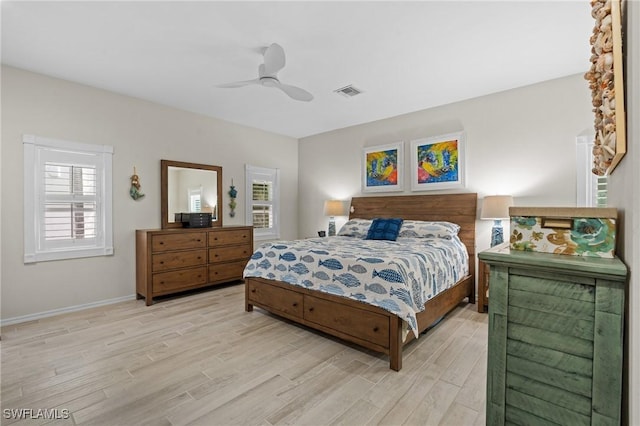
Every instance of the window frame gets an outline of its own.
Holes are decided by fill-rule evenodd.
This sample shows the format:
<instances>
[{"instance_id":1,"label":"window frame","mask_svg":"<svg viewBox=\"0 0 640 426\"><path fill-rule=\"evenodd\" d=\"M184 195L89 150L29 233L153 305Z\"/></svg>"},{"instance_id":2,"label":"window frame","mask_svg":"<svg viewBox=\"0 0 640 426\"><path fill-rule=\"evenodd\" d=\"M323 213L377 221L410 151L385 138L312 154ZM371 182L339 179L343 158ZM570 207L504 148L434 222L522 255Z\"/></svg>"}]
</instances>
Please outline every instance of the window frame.
<instances>
[{"instance_id":1,"label":"window frame","mask_svg":"<svg viewBox=\"0 0 640 426\"><path fill-rule=\"evenodd\" d=\"M576 137L576 181L577 185L576 189L577 193L576 205L579 207L607 207L607 186L608 176L597 176L592 171L594 158L593 160L594 135L583 135Z\"/></svg>"},{"instance_id":2,"label":"window frame","mask_svg":"<svg viewBox=\"0 0 640 426\"><path fill-rule=\"evenodd\" d=\"M271 228L254 228L254 239L259 240L276 239L280 238L280 201L279 178L280 173L279 169L252 166L247 164L245 168L246 218L246 224L253 225L253 205L270 205L272 209L273 223ZM272 182L273 193L271 202L254 202L253 197L253 181L257 179Z\"/></svg>"},{"instance_id":3,"label":"window frame","mask_svg":"<svg viewBox=\"0 0 640 426\"><path fill-rule=\"evenodd\" d=\"M105 145L95 145L30 135L23 135L24 165L24 263L113 255L112 208L112 165L113 147ZM48 200L44 184L45 164L53 159L76 166L96 167L96 195L89 200L96 203L96 238L60 240L55 242L49 242L44 238L45 206ZM83 202L87 202L87 198L83 197Z\"/></svg>"}]
</instances>

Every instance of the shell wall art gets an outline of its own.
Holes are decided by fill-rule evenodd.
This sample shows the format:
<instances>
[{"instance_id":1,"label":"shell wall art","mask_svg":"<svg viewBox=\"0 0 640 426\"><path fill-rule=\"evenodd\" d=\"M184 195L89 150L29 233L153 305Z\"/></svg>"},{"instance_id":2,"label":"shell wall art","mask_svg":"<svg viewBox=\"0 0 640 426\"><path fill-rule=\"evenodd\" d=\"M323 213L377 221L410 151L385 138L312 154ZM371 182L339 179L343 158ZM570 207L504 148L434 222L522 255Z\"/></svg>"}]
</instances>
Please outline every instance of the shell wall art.
<instances>
[{"instance_id":1,"label":"shell wall art","mask_svg":"<svg viewBox=\"0 0 640 426\"><path fill-rule=\"evenodd\" d=\"M622 51L622 0L591 0L592 16L596 21L590 41L591 45L591 66L585 77L592 92L592 102L595 119L594 123L595 135L593 151L594 158L593 173L599 176L609 175L626 153L626 136L624 102L623 58Z\"/></svg>"}]
</instances>

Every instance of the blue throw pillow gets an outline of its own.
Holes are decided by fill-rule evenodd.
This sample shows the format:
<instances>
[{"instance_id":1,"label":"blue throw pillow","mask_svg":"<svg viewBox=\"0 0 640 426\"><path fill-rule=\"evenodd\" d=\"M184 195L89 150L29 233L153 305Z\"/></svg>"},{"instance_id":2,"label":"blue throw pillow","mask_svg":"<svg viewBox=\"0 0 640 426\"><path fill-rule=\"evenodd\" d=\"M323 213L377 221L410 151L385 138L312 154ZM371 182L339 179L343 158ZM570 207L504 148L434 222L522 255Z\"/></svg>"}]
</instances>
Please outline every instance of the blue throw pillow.
<instances>
[{"instance_id":1,"label":"blue throw pillow","mask_svg":"<svg viewBox=\"0 0 640 426\"><path fill-rule=\"evenodd\" d=\"M373 219L373 221L368 231L366 239L371 240L387 240L394 241L397 239L403 220L400 218L391 218L387 219L379 218Z\"/></svg>"}]
</instances>

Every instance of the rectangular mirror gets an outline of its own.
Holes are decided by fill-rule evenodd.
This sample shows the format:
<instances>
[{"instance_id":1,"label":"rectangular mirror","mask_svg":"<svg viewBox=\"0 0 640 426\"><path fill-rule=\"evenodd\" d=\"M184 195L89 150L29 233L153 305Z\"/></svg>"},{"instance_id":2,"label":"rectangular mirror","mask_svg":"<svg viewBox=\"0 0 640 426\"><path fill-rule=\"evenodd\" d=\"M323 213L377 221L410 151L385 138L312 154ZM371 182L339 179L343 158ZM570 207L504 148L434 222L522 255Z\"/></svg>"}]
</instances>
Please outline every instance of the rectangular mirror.
<instances>
[{"instance_id":1,"label":"rectangular mirror","mask_svg":"<svg viewBox=\"0 0 640 426\"><path fill-rule=\"evenodd\" d=\"M182 223L175 221L175 213L212 213L212 226L222 226L222 167L218 166L166 160L161 160L161 204L162 228L182 227Z\"/></svg>"}]
</instances>

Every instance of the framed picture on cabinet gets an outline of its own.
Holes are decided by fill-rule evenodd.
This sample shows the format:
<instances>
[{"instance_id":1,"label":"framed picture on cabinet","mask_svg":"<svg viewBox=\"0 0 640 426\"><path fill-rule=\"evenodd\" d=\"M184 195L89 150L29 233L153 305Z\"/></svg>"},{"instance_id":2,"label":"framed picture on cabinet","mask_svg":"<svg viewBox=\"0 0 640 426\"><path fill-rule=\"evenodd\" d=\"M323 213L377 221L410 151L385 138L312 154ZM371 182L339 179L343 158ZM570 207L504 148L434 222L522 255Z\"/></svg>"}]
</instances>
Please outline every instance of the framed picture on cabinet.
<instances>
[{"instance_id":1,"label":"framed picture on cabinet","mask_svg":"<svg viewBox=\"0 0 640 426\"><path fill-rule=\"evenodd\" d=\"M402 141L391 144L364 148L363 153L362 188L363 192L379 192L402 191L403 187L403 164L404 154Z\"/></svg>"},{"instance_id":2,"label":"framed picture on cabinet","mask_svg":"<svg viewBox=\"0 0 640 426\"><path fill-rule=\"evenodd\" d=\"M418 191L460 188L464 188L464 172L465 168L464 151L464 132L457 132L438 136L411 140L411 191Z\"/></svg>"}]
</instances>

